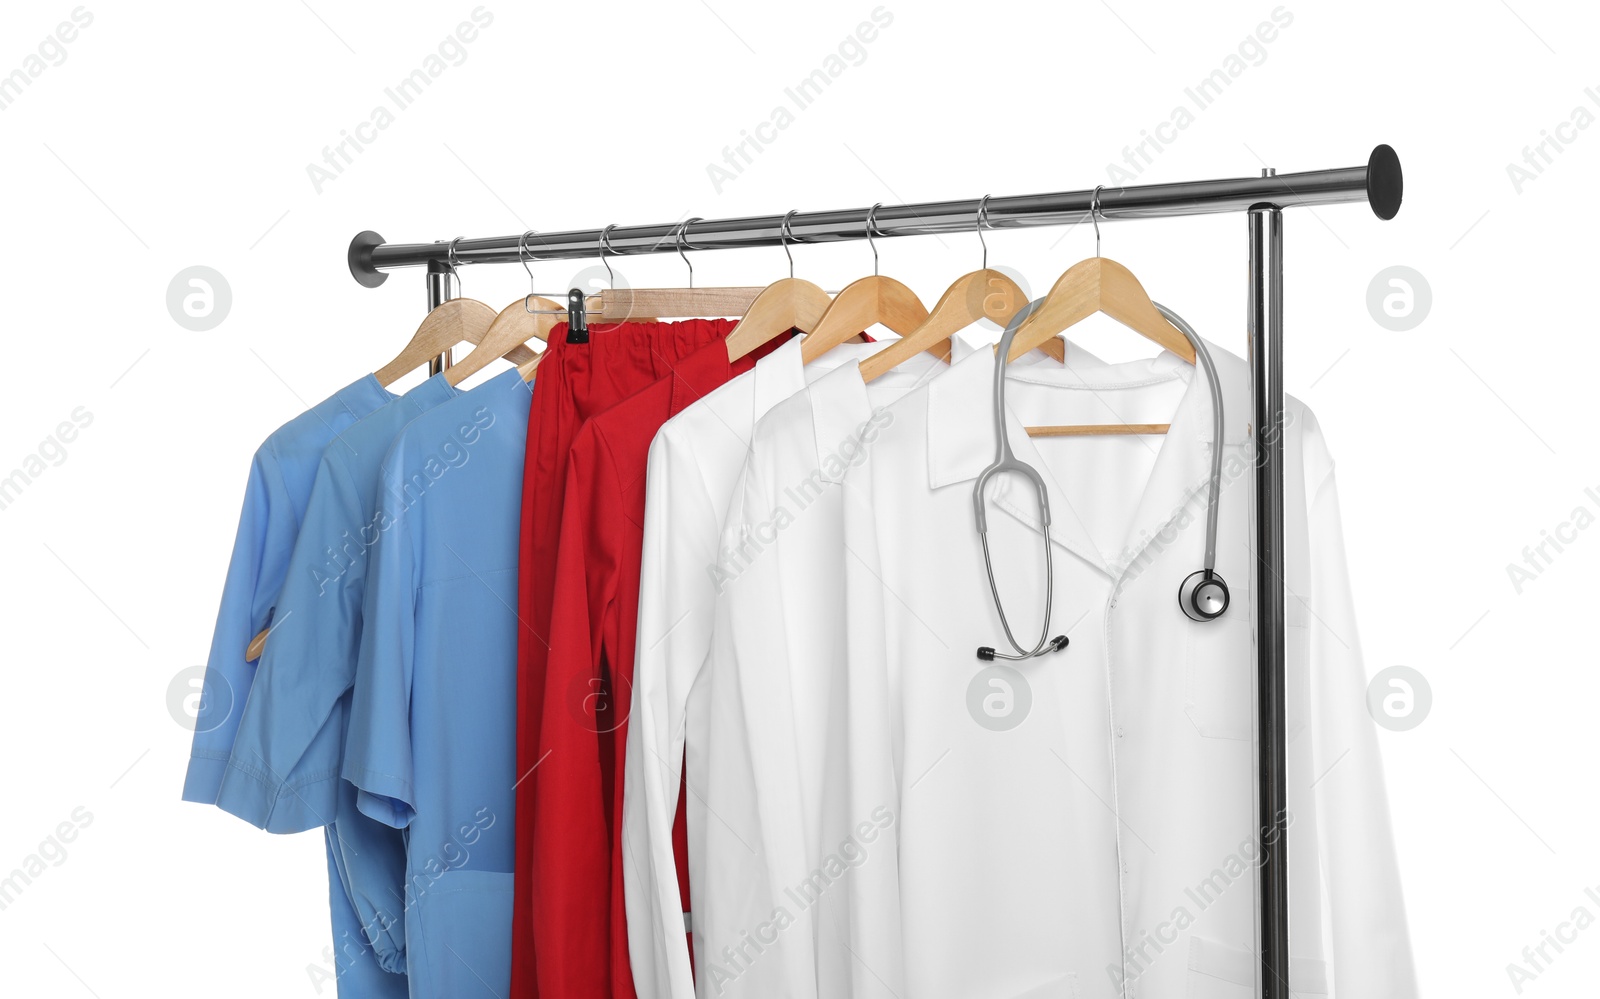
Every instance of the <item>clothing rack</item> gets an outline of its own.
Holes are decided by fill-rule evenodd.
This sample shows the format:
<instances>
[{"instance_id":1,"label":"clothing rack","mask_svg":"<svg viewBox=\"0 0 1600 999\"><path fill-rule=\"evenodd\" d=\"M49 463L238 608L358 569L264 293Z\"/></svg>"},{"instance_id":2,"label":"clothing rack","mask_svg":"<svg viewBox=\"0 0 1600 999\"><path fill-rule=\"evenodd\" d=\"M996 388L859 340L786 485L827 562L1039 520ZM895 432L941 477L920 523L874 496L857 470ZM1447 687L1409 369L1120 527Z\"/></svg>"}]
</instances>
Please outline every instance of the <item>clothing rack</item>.
<instances>
[{"instance_id":1,"label":"clothing rack","mask_svg":"<svg viewBox=\"0 0 1600 999\"><path fill-rule=\"evenodd\" d=\"M1403 179L1399 157L1389 145L1378 145L1363 166L1280 174L1268 168L1258 177L1183 182L865 208L594 229L409 244L389 243L372 230L359 233L350 244L347 263L356 281L367 288L382 285L391 269L426 266L429 310L450 298L455 265L754 247L864 239L890 237L1000 229L1235 212L1246 213L1250 268L1247 289L1253 440L1255 451L1257 699L1258 912L1262 999L1289 999L1289 940L1286 794L1285 625L1283 574L1283 262L1282 209L1365 201L1380 219L1393 219L1402 203ZM431 363L435 373L449 365L447 354ZM584 301L576 289L568 300Z\"/></svg>"}]
</instances>

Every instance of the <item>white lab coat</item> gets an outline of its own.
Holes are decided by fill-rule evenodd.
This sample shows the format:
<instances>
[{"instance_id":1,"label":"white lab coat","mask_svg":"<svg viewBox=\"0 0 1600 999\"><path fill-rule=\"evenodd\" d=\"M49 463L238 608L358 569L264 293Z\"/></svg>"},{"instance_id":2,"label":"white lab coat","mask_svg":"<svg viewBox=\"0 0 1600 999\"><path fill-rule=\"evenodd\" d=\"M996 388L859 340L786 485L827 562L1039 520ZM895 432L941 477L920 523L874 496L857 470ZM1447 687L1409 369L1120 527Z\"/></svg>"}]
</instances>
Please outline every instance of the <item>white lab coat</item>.
<instances>
[{"instance_id":1,"label":"white lab coat","mask_svg":"<svg viewBox=\"0 0 1600 999\"><path fill-rule=\"evenodd\" d=\"M862 464L845 477L848 631L846 815L883 800L896 810L896 863L853 899L852 925L871 928L851 948L882 983L835 994L967 999L1024 995L1201 999L1255 995L1254 925L1252 496L1248 448L1249 377L1243 360L1212 346L1223 387L1225 458L1217 568L1232 589L1232 606L1219 621L1192 623L1177 607L1179 581L1201 566L1212 424L1205 377L1173 356L1103 368L1085 377L1043 366L1009 373L1007 431L1017 455L1045 476L1053 513L1054 603L1050 634L1069 634L1071 647L994 673L974 655L980 644L1008 651L973 521L972 483L994 456L991 361L973 356L889 408L892 418ZM1285 494L1292 959L1289 982L1296 995L1378 999L1415 996L1414 976L1373 726L1365 711L1363 671L1346 580L1332 462L1310 410L1287 402ZM1008 617L1020 643L1031 648L1039 633L1044 595L1043 540L1034 488L1011 475L989 489L989 542ZM1167 421L1164 437L1027 437L1024 425Z\"/></svg>"},{"instance_id":2,"label":"white lab coat","mask_svg":"<svg viewBox=\"0 0 1600 999\"><path fill-rule=\"evenodd\" d=\"M692 999L694 990L671 836L685 752L685 718L691 690L696 688L711 640L721 530L758 421L777 404L837 367L851 367L889 344L840 344L802 368L798 337L761 359L750 372L728 381L667 422L652 442L649 458L636 661L625 771L623 826L625 891L634 986L641 999ZM872 393L883 402L940 369L924 358L876 382ZM952 357L962 358L973 349L957 339ZM691 759L704 752L703 739L687 746ZM1093 363L1092 355L1074 350L1074 364ZM1054 363L1035 350L1024 363Z\"/></svg>"},{"instance_id":3,"label":"white lab coat","mask_svg":"<svg viewBox=\"0 0 1600 999\"><path fill-rule=\"evenodd\" d=\"M778 403L833 368L869 356L883 345L844 344L802 367L800 338L794 338L757 362L752 370L723 384L665 423L652 442L649 454L636 661L624 783L624 876L632 970L636 992L643 999L692 999L694 989L672 838L685 749L684 713L710 644L716 589L710 570L717 562L721 530L756 422Z\"/></svg>"}]
</instances>

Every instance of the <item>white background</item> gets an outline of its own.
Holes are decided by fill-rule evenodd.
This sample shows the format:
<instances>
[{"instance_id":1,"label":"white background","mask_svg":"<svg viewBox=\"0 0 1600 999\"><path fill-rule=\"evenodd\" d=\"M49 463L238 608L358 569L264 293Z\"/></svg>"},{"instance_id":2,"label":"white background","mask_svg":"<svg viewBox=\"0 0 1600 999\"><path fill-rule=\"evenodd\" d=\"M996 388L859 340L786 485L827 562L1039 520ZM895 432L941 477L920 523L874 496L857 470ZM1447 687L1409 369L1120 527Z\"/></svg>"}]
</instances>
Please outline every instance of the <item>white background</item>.
<instances>
[{"instance_id":1,"label":"white background","mask_svg":"<svg viewBox=\"0 0 1600 999\"><path fill-rule=\"evenodd\" d=\"M1380 732L1422 985L1430 996L1516 995L1506 968L1582 906L1600 916L1594 753L1597 680L1594 625L1600 530L1585 530L1518 594L1506 569L1581 508L1600 514L1600 465L1595 456L1594 184L1600 128L1562 129L1571 142L1519 190L1506 169L1581 108L1600 116L1594 5L1537 1L1284 3L1292 20L1212 104L1198 112L1184 91L1224 64L1275 8L1273 1L926 4L886 0L893 22L736 177L716 185L707 172L871 15L876 0L741 5L733 0L485 5L493 20L423 94L319 192L307 171L470 16L475 2L88 3L93 20L0 114L0 270L7 286L0 477L21 466L78 406L93 420L0 514L3 551L0 875L23 862L81 805L94 819L0 915L0 991L16 996L314 996L328 935L321 835L272 838L213 808L178 800L191 735L168 709L173 677L204 661L251 451L271 429L395 354L422 316L422 278L408 271L369 291L349 279L345 247L364 228L404 241L1116 185L1108 166L1185 104L1195 120L1139 170L1141 183L1359 165L1379 141L1395 145L1407 171L1404 209L1386 224L1358 204L1287 213L1287 385L1316 409L1335 449L1368 670L1410 665L1432 684L1432 713L1411 732ZM1226 216L1105 225L1105 248L1213 341L1244 352L1246 222ZM883 268L931 301L980 258L974 237L880 241ZM1087 228L990 235L990 261L1017 270L1036 293L1094 247ZM193 333L168 315L166 287L183 267L215 267L231 285L232 309L214 330ZM1432 308L1412 330L1386 330L1368 309L1368 283L1390 265L1414 267L1431 287ZM0 74L22 67L76 5L28 0L0 13ZM1523 994L1571 997L1600 977L1600 927L1583 930ZM761 284L788 273L780 250L698 255L700 284ZM796 272L832 289L869 271L866 245L797 247ZM500 308L527 289L517 266L467 269L463 292ZM1149 352L1138 337L1107 324L1084 329L1083 343L1110 358ZM682 282L682 264L669 255L622 265L637 286ZM591 262L537 264L540 290L562 289Z\"/></svg>"}]
</instances>

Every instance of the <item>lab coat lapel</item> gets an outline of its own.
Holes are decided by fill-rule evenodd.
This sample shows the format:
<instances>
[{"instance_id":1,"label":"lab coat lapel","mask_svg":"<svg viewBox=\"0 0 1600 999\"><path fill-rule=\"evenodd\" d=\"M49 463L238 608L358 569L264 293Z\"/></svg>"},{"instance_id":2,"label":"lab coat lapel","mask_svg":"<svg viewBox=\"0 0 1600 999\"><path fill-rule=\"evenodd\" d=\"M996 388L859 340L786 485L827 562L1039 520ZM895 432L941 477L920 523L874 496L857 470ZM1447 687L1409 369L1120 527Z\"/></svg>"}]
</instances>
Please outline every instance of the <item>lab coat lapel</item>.
<instances>
[{"instance_id":1,"label":"lab coat lapel","mask_svg":"<svg viewBox=\"0 0 1600 999\"><path fill-rule=\"evenodd\" d=\"M928 387L928 453L929 487L935 488L973 481L994 459L993 375L994 355L990 350L979 350L956 362ZM1008 412L1006 416L1007 433L1016 457L1039 470L1051 495L1050 539L1105 573L1107 564L1048 471L1022 425ZM1042 530L1037 499L1031 487L1015 475L1004 475L989 488L993 504L1035 531ZM1043 378L1055 378L1056 374L1039 375ZM1034 370L1049 371L1044 365Z\"/></svg>"},{"instance_id":2,"label":"lab coat lapel","mask_svg":"<svg viewBox=\"0 0 1600 999\"><path fill-rule=\"evenodd\" d=\"M1168 353L1158 363L1175 365L1189 382L1164 437L1122 550L1111 557L1113 575L1127 571L1153 543L1159 551L1178 545L1193 552L1193 564L1200 565L1203 555L1214 435L1210 386L1203 372ZM1221 385L1224 408L1223 445L1245 445L1249 402L1247 374L1241 359L1208 343Z\"/></svg>"},{"instance_id":3,"label":"lab coat lapel","mask_svg":"<svg viewBox=\"0 0 1600 999\"><path fill-rule=\"evenodd\" d=\"M1103 555L1095 545L1059 483L1041 457L1022 423L1009 411L1005 414L1008 435L1015 456L1038 471L1044 480L1050 497L1051 520L1049 534L1051 540L1078 556L1091 566L1110 575L1111 571ZM1041 531L1042 521L1034 489L1018 475L1008 475L993 489L992 496L997 508L1008 513L1033 530Z\"/></svg>"}]
</instances>

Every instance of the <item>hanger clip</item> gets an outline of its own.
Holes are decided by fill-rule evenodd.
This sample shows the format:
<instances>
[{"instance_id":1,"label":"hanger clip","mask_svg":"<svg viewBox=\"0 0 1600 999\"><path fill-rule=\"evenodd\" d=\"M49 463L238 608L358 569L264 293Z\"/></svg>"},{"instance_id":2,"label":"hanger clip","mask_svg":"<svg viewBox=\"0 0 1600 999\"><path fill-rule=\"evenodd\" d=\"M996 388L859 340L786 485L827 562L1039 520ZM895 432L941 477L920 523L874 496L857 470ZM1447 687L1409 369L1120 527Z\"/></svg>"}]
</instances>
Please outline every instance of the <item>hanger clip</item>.
<instances>
[{"instance_id":1,"label":"hanger clip","mask_svg":"<svg viewBox=\"0 0 1600 999\"><path fill-rule=\"evenodd\" d=\"M589 333L586 318L586 297L583 289L573 288L568 291L568 307L569 325L566 342L570 344L589 343Z\"/></svg>"}]
</instances>

